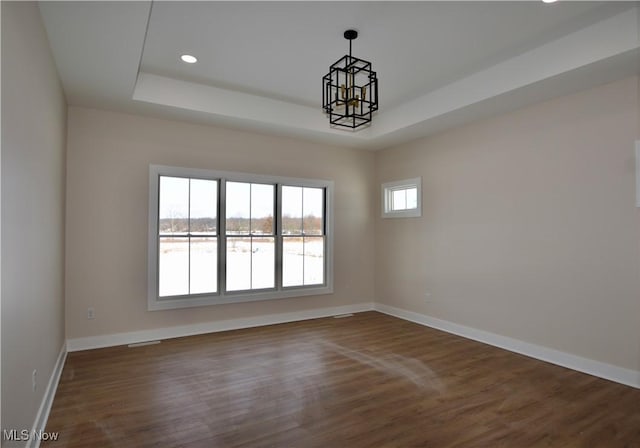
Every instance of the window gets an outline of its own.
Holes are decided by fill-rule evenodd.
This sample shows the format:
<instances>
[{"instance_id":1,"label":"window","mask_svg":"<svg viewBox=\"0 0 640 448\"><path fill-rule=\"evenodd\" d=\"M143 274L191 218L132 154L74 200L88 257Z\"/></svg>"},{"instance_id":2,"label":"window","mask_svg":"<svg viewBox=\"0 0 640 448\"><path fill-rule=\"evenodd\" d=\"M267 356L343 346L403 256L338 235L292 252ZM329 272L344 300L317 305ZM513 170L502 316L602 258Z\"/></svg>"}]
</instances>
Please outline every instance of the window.
<instances>
[{"instance_id":1,"label":"window","mask_svg":"<svg viewBox=\"0 0 640 448\"><path fill-rule=\"evenodd\" d=\"M322 283L325 240L323 212L324 204L323 198L324 194L322 188L287 186L283 186L282 191L283 262L283 286L312 285Z\"/></svg>"},{"instance_id":2,"label":"window","mask_svg":"<svg viewBox=\"0 0 640 448\"><path fill-rule=\"evenodd\" d=\"M226 243L226 291L237 291L275 288L275 229L274 225L275 205L275 185L227 181L226 186L226 223L225 227Z\"/></svg>"},{"instance_id":3,"label":"window","mask_svg":"<svg viewBox=\"0 0 640 448\"><path fill-rule=\"evenodd\" d=\"M218 181L164 176L159 176L159 199L157 240L158 266L158 296L163 297L217 292L217 202Z\"/></svg>"},{"instance_id":4,"label":"window","mask_svg":"<svg viewBox=\"0 0 640 448\"><path fill-rule=\"evenodd\" d=\"M150 170L148 308L152 310L170 309L211 304L261 300L332 293L332 260L331 203L333 183L329 181L251 175L238 173L179 168L151 165Z\"/></svg>"},{"instance_id":5,"label":"window","mask_svg":"<svg viewBox=\"0 0 640 448\"><path fill-rule=\"evenodd\" d=\"M421 217L421 177L401 181L391 182L382 184L382 218L403 217Z\"/></svg>"}]
</instances>

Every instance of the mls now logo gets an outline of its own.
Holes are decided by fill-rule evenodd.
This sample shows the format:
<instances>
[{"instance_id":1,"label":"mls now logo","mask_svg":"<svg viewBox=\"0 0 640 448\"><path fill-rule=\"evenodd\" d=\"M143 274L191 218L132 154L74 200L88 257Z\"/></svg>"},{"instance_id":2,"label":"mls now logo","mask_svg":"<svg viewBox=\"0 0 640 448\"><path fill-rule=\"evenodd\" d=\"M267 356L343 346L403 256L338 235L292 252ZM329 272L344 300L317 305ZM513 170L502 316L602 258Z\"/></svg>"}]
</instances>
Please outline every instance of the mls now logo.
<instances>
[{"instance_id":1,"label":"mls now logo","mask_svg":"<svg viewBox=\"0 0 640 448\"><path fill-rule=\"evenodd\" d=\"M30 438L28 430L8 430L4 429L3 432L3 439L9 441L28 441Z\"/></svg>"},{"instance_id":2,"label":"mls now logo","mask_svg":"<svg viewBox=\"0 0 640 448\"><path fill-rule=\"evenodd\" d=\"M59 433L55 432L33 431L32 433L28 430L25 429L21 430L12 429L10 430L3 429L3 440L10 441L27 441L31 440L46 441L55 441L58 439Z\"/></svg>"}]
</instances>

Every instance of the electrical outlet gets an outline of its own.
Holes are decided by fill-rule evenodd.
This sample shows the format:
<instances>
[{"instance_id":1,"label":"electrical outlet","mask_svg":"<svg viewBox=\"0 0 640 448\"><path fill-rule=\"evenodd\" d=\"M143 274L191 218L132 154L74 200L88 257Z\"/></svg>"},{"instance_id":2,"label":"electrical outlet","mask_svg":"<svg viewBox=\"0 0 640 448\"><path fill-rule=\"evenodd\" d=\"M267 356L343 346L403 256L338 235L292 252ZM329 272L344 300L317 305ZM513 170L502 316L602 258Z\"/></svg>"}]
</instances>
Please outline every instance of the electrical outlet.
<instances>
[{"instance_id":1,"label":"electrical outlet","mask_svg":"<svg viewBox=\"0 0 640 448\"><path fill-rule=\"evenodd\" d=\"M36 391L37 387L37 369L34 369L32 373L32 387L33 391Z\"/></svg>"},{"instance_id":2,"label":"electrical outlet","mask_svg":"<svg viewBox=\"0 0 640 448\"><path fill-rule=\"evenodd\" d=\"M88 309L87 307L87 319L95 319L95 311L93 307L89 307Z\"/></svg>"},{"instance_id":3,"label":"electrical outlet","mask_svg":"<svg viewBox=\"0 0 640 448\"><path fill-rule=\"evenodd\" d=\"M429 293L428 291L424 293L424 297L428 299L431 298L432 295L430 291Z\"/></svg>"}]
</instances>

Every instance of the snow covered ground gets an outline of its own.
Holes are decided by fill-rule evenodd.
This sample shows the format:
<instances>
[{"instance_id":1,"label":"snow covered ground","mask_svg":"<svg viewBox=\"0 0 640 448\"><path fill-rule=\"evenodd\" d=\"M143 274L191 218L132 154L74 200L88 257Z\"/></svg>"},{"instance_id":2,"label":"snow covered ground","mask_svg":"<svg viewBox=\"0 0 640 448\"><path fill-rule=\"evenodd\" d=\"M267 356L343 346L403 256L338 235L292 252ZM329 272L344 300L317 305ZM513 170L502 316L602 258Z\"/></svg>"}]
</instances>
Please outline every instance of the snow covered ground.
<instances>
[{"instance_id":1,"label":"snow covered ground","mask_svg":"<svg viewBox=\"0 0 640 448\"><path fill-rule=\"evenodd\" d=\"M177 239L161 240L159 255L159 296L168 296L217 292L217 238L191 238L191 252L188 242ZM275 246L273 238L228 238L227 239L227 291L271 288L275 287ZM283 287L319 284L324 283L324 241L322 237L285 237L283 244Z\"/></svg>"}]
</instances>

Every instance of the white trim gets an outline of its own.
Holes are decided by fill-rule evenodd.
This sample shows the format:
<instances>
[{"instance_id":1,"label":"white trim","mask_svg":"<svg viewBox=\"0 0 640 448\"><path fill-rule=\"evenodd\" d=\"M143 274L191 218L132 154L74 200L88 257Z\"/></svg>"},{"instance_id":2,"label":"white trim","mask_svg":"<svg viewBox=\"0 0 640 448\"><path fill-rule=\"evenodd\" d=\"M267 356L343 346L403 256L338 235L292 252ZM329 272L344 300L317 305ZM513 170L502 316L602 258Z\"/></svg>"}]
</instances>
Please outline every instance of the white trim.
<instances>
[{"instance_id":1,"label":"white trim","mask_svg":"<svg viewBox=\"0 0 640 448\"><path fill-rule=\"evenodd\" d=\"M540 360L595 376L636 388L640 389L640 371L632 370L593 360L531 343L462 325L410 311L375 302L374 307L376 311L436 329L477 341Z\"/></svg>"},{"instance_id":2,"label":"white trim","mask_svg":"<svg viewBox=\"0 0 640 448\"><path fill-rule=\"evenodd\" d=\"M44 432L48 418L53 402L67 355L67 345L65 342L62 346L48 382L43 398L34 422L30 434L30 438L26 445L26 448L39 448L41 440L33 436L36 433Z\"/></svg>"},{"instance_id":3,"label":"white trim","mask_svg":"<svg viewBox=\"0 0 640 448\"><path fill-rule=\"evenodd\" d=\"M364 302L357 304L323 308L301 311L234 319L172 327L96 336L71 339L67 340L67 348L69 352L115 346L180 337L247 328L313 319L328 317L345 314L371 311L375 308L373 302Z\"/></svg>"},{"instance_id":4,"label":"white trim","mask_svg":"<svg viewBox=\"0 0 640 448\"><path fill-rule=\"evenodd\" d=\"M636 207L640 207L640 140L635 141L635 162L636 168L635 172L636 184Z\"/></svg>"},{"instance_id":5,"label":"white trim","mask_svg":"<svg viewBox=\"0 0 640 448\"><path fill-rule=\"evenodd\" d=\"M397 218L422 217L422 193L421 177L417 177L408 179L383 183L381 186L381 214L382 218ZM396 210L392 210L392 195L394 190L406 190L415 188L417 193L417 203L416 208Z\"/></svg>"},{"instance_id":6,"label":"white trim","mask_svg":"<svg viewBox=\"0 0 640 448\"><path fill-rule=\"evenodd\" d=\"M147 310L154 311L176 309L221 304L268 300L328 294L333 294L333 227L334 223L333 212L333 197L334 182L330 180L309 179L244 173L225 171L157 165L151 164L149 168L149 193L147 284ZM157 246L158 230L158 176L172 176L192 178L218 180L218 194L222 196L219 204L221 219L224 219L224 186L227 181L275 184L279 190L282 185L325 188L325 283L321 285L315 285L284 288L276 282L273 289L261 291L224 292L224 288L219 288L218 293L158 298L158 250ZM218 232L217 238L219 247L226 237ZM275 242L281 241L282 235L275 233ZM219 269L223 268L223 258L218 260ZM219 285L224 283L224 279L220 274Z\"/></svg>"}]
</instances>

